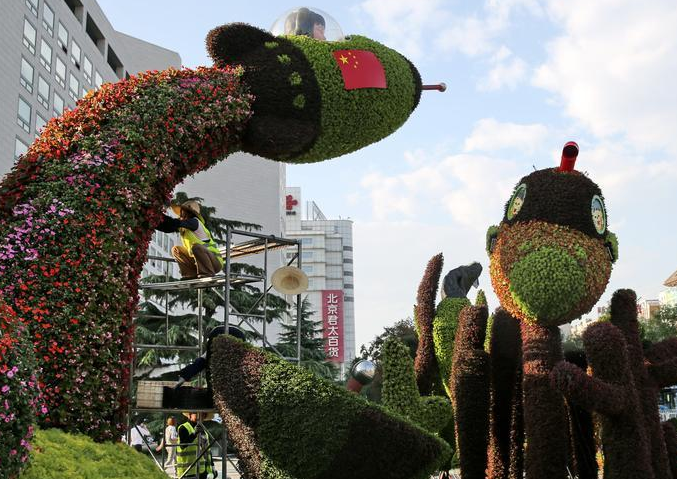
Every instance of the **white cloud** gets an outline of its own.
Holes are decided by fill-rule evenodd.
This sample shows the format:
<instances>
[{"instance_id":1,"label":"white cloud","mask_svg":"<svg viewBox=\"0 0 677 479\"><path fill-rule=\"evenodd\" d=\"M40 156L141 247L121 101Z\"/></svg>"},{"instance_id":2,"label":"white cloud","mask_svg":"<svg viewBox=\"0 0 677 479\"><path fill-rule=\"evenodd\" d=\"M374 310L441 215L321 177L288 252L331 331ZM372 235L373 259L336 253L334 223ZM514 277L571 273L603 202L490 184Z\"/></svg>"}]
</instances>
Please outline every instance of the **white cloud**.
<instances>
[{"instance_id":1,"label":"white cloud","mask_svg":"<svg viewBox=\"0 0 677 479\"><path fill-rule=\"evenodd\" d=\"M504 87L514 90L519 83L526 77L527 69L527 65L525 61L518 57L513 56L512 52L503 44L490 60L490 64L493 66L486 76L479 81L478 85L478 89L482 91L492 91L499 90Z\"/></svg>"},{"instance_id":2,"label":"white cloud","mask_svg":"<svg viewBox=\"0 0 677 479\"><path fill-rule=\"evenodd\" d=\"M492 118L485 118L476 122L474 128L469 137L465 141L464 148L465 152L482 151L488 152L497 151L506 148L515 148L521 151L532 153L542 147L549 135L548 128L541 124L519 124L507 122L499 122Z\"/></svg>"},{"instance_id":3,"label":"white cloud","mask_svg":"<svg viewBox=\"0 0 677 479\"><path fill-rule=\"evenodd\" d=\"M677 37L674 33L677 22L677 4L672 0L648 0L642 3L631 0L598 1L576 0L564 3L553 0L549 2L550 13L554 22L561 25L564 33L548 45L549 59L535 71L534 84L554 93L560 100L566 113L583 124L599 137L606 138L621 134L638 147L646 150L667 148L673 153L677 152L677 92L673 84L677 74Z\"/></svg>"}]
</instances>

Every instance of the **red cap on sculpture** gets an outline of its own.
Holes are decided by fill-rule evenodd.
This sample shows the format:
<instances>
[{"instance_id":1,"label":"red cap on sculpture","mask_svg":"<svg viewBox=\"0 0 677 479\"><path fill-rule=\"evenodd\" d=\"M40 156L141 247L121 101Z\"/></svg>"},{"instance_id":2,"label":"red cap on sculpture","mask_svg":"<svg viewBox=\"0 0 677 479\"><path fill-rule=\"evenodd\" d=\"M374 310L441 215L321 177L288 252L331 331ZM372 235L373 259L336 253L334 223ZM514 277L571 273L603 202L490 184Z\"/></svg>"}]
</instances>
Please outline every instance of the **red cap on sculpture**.
<instances>
[{"instance_id":1,"label":"red cap on sculpture","mask_svg":"<svg viewBox=\"0 0 677 479\"><path fill-rule=\"evenodd\" d=\"M560 165L559 170L563 172L569 172L574 170L575 163L579 152L579 148L576 142L570 141L565 144L562 152L561 161Z\"/></svg>"}]
</instances>

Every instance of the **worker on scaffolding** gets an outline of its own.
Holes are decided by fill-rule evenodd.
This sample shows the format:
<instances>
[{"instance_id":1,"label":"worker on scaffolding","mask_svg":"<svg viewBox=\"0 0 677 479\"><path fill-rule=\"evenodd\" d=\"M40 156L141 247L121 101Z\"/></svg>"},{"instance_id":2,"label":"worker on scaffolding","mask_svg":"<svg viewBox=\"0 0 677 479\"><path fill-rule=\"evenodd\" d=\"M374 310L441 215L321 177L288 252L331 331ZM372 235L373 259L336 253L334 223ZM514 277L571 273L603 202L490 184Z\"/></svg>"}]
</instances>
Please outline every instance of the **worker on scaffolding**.
<instances>
[{"instance_id":1,"label":"worker on scaffolding","mask_svg":"<svg viewBox=\"0 0 677 479\"><path fill-rule=\"evenodd\" d=\"M200 214L200 204L196 201L190 200L178 205L172 205L171 210L180 217L174 218L163 214L163 220L155 229L166 233L179 232L182 244L173 247L171 253L178 263L182 280L211 277L223 270L224 261L211 234L205 225L204 219Z\"/></svg>"},{"instance_id":2,"label":"worker on scaffolding","mask_svg":"<svg viewBox=\"0 0 677 479\"><path fill-rule=\"evenodd\" d=\"M209 446L207 436L202 422L211 419L206 413L189 412L182 413L188 418L188 421L183 423L178 427L179 441L177 448L177 453L176 472L178 477L205 479L212 473L216 478L218 474L213 468L211 452L209 450Z\"/></svg>"}]
</instances>

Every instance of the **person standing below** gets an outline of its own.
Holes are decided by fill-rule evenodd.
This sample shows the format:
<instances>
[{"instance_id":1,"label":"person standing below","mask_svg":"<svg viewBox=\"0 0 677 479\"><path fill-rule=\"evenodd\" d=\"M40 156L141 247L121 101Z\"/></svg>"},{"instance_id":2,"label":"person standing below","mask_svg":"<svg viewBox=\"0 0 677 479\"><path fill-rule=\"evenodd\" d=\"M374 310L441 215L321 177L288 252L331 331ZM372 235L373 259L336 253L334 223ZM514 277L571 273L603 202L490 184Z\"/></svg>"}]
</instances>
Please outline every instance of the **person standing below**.
<instances>
[{"instance_id":1,"label":"person standing below","mask_svg":"<svg viewBox=\"0 0 677 479\"><path fill-rule=\"evenodd\" d=\"M213 470L211 463L211 455L209 450L200 456L196 464L193 464L198 456L202 453L207 444L204 426L198 422L198 413L194 412L184 413L190 420L178 426L179 444L177 447L177 455L176 472L179 477L206 479Z\"/></svg>"},{"instance_id":2,"label":"person standing below","mask_svg":"<svg viewBox=\"0 0 677 479\"><path fill-rule=\"evenodd\" d=\"M172 210L180 217L177 219L163 214L163 220L155 229L166 233L179 232L182 245L173 247L171 251L179 266L182 280L210 277L214 276L223 269L224 261L211 234L205 225L204 219L200 214L200 205L197 201L189 200L180 205L172 205Z\"/></svg>"},{"instance_id":3,"label":"person standing below","mask_svg":"<svg viewBox=\"0 0 677 479\"><path fill-rule=\"evenodd\" d=\"M146 426L146 419L139 418L136 423L131 429L130 440L130 444L137 452L142 452L144 443L144 438L147 443L152 441L151 435L149 431Z\"/></svg>"},{"instance_id":4,"label":"person standing below","mask_svg":"<svg viewBox=\"0 0 677 479\"><path fill-rule=\"evenodd\" d=\"M168 469L172 471L175 476L176 474L176 468L177 446L179 442L179 438L177 430L175 426L175 421L173 416L167 417L167 421L162 442L156 449L157 453L161 451L163 447L166 449L167 455L164 465L166 470Z\"/></svg>"}]
</instances>

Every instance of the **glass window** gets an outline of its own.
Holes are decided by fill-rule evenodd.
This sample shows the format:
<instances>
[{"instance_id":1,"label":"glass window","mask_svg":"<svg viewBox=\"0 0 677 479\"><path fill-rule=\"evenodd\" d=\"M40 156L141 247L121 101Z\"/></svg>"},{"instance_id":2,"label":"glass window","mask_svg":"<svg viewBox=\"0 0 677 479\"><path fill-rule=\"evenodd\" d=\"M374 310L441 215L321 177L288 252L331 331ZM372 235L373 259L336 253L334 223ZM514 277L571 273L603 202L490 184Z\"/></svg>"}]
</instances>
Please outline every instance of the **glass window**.
<instances>
[{"instance_id":1,"label":"glass window","mask_svg":"<svg viewBox=\"0 0 677 479\"><path fill-rule=\"evenodd\" d=\"M16 159L20 156L26 153L28 149L28 145L18 138L16 138L15 141L15 159Z\"/></svg>"},{"instance_id":2,"label":"glass window","mask_svg":"<svg viewBox=\"0 0 677 479\"><path fill-rule=\"evenodd\" d=\"M56 65L55 69L57 82L63 88L65 88L66 74L66 65L57 55L55 63Z\"/></svg>"},{"instance_id":3,"label":"glass window","mask_svg":"<svg viewBox=\"0 0 677 479\"><path fill-rule=\"evenodd\" d=\"M36 112L36 133L39 133L46 124L47 120L43 118L40 114Z\"/></svg>"},{"instance_id":4,"label":"glass window","mask_svg":"<svg viewBox=\"0 0 677 479\"><path fill-rule=\"evenodd\" d=\"M53 111L56 116L61 116L59 115L63 114L64 108L64 101L63 99L58 93L54 92L54 104Z\"/></svg>"},{"instance_id":5,"label":"glass window","mask_svg":"<svg viewBox=\"0 0 677 479\"><path fill-rule=\"evenodd\" d=\"M78 69L80 68L81 56L81 49L77 42L74 39L71 44L71 56L70 54L71 61Z\"/></svg>"},{"instance_id":6,"label":"glass window","mask_svg":"<svg viewBox=\"0 0 677 479\"><path fill-rule=\"evenodd\" d=\"M45 3L43 3L43 13L42 22L43 26L50 36L53 36L54 22L55 18L54 11Z\"/></svg>"},{"instance_id":7,"label":"glass window","mask_svg":"<svg viewBox=\"0 0 677 479\"><path fill-rule=\"evenodd\" d=\"M51 73L52 51L52 47L46 42L44 38L42 38L41 41L40 58L40 62L47 71Z\"/></svg>"},{"instance_id":8,"label":"glass window","mask_svg":"<svg viewBox=\"0 0 677 479\"><path fill-rule=\"evenodd\" d=\"M38 101L45 109L49 109L49 103L50 85L47 80L46 80L39 74L38 83Z\"/></svg>"},{"instance_id":9,"label":"glass window","mask_svg":"<svg viewBox=\"0 0 677 479\"><path fill-rule=\"evenodd\" d=\"M27 102L21 97L19 97L18 110L17 122L26 132L30 132L31 116L32 110L31 105Z\"/></svg>"},{"instance_id":10,"label":"glass window","mask_svg":"<svg viewBox=\"0 0 677 479\"><path fill-rule=\"evenodd\" d=\"M314 269L313 265L303 265L302 268L303 272L304 272L307 274L312 274L314 270Z\"/></svg>"},{"instance_id":11,"label":"glass window","mask_svg":"<svg viewBox=\"0 0 677 479\"><path fill-rule=\"evenodd\" d=\"M58 28L57 42L58 44L64 52L67 52L68 44L68 39L69 33L65 26L59 21Z\"/></svg>"},{"instance_id":12,"label":"glass window","mask_svg":"<svg viewBox=\"0 0 677 479\"><path fill-rule=\"evenodd\" d=\"M302 260L305 261L312 261L313 259L313 252L311 251L303 251L302 254Z\"/></svg>"},{"instance_id":13,"label":"glass window","mask_svg":"<svg viewBox=\"0 0 677 479\"><path fill-rule=\"evenodd\" d=\"M85 78L86 81L91 84L92 80L92 64L91 62L86 55L83 58L83 74Z\"/></svg>"},{"instance_id":14,"label":"glass window","mask_svg":"<svg viewBox=\"0 0 677 479\"><path fill-rule=\"evenodd\" d=\"M95 71L95 84L97 88L100 88L102 86L103 82L103 80L101 76L98 71Z\"/></svg>"},{"instance_id":15,"label":"glass window","mask_svg":"<svg viewBox=\"0 0 677 479\"><path fill-rule=\"evenodd\" d=\"M36 39L37 33L35 28L25 17L24 21L23 38L23 43L33 55L35 53Z\"/></svg>"},{"instance_id":16,"label":"glass window","mask_svg":"<svg viewBox=\"0 0 677 479\"><path fill-rule=\"evenodd\" d=\"M79 82L77 78L73 73L74 72L70 72L69 79L69 95L75 100L77 100L79 96Z\"/></svg>"},{"instance_id":17,"label":"glass window","mask_svg":"<svg viewBox=\"0 0 677 479\"><path fill-rule=\"evenodd\" d=\"M34 68L26 59L22 57L21 66L20 83L29 93L33 93Z\"/></svg>"},{"instance_id":18,"label":"glass window","mask_svg":"<svg viewBox=\"0 0 677 479\"><path fill-rule=\"evenodd\" d=\"M313 238L311 237L303 237L305 238L301 238L301 241L302 245L307 246L309 246L313 244Z\"/></svg>"},{"instance_id":19,"label":"glass window","mask_svg":"<svg viewBox=\"0 0 677 479\"><path fill-rule=\"evenodd\" d=\"M25 0L26 5L35 16L37 17L38 13L38 0Z\"/></svg>"}]
</instances>

